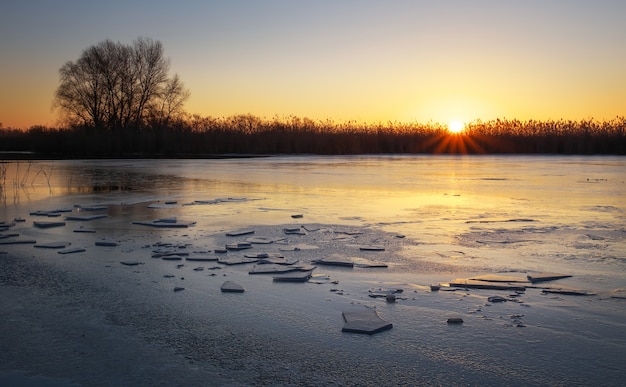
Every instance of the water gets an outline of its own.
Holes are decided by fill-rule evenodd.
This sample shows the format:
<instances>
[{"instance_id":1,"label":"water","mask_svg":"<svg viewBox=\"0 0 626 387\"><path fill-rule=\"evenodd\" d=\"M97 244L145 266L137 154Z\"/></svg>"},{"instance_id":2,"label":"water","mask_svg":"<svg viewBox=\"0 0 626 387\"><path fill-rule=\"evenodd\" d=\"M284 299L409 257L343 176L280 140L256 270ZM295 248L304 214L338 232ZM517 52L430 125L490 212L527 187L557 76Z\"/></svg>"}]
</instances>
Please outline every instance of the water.
<instances>
[{"instance_id":1,"label":"water","mask_svg":"<svg viewBox=\"0 0 626 387\"><path fill-rule=\"evenodd\" d=\"M143 351L158 364L164 347L186 372L176 375L195 385L210 378L214 384L327 384L424 384L620 384L626 374L621 365L626 359L625 307L615 290L626 288L626 159L618 157L492 156L374 156L328 157L306 156L208 160L107 160L45 161L7 165L2 194L0 221L22 216L27 221L14 227L23 235L41 240L66 240L88 247L87 253L58 258L56 253L25 246L0 247L1 252L32 255L32 263L60 273L57 280L83 290L81 297L68 290L58 293L103 316L96 327L102 330L119 326L141 331L137 335L124 329L123 335L145 338ZM214 271L193 271L191 265L176 269L175 263L151 259L148 246L160 241L186 243L195 250L210 250L225 243L224 231L253 227L258 235L282 236L282 227L305 224L312 231L302 238L290 237L290 243L307 242L318 249L291 254L305 262L328 253L388 263L388 269L318 269L339 283L285 285L247 274L248 267L227 267ZM574 275L556 283L593 293L589 296L550 295L530 288L516 302L488 303L485 298L495 294L508 297L510 292L475 290L430 292L428 285L483 274L525 275L545 271ZM84 223L97 230L96 236L72 233L78 224L47 230L33 229L31 211L92 204L108 205L108 218ZM375 307L383 318L394 323L394 329L371 337L341 334L341 311L356 306ZM10 368L84 383L91 380L64 368L62 358L36 367L25 358ZM170 216L197 222L194 227L178 230L145 229L130 222ZM372 288L403 288L402 297L393 305L367 296ZM217 290L225 276L245 285L244 297L226 297ZM94 249L92 239L103 237L120 240L120 248ZM118 267L120 259L139 259L146 263L137 269ZM385 253L361 252L357 246L365 244L385 245ZM449 326L444 322L451 316L465 319L462 326ZM237 198L216 204L189 204L217 198ZM88 369L91 374L109 377L106 370ZM211 336L211 346L191 338ZM171 292L174 285L184 284L185 292ZM43 334L32 338L33 344L44 341ZM128 356L120 345L110 350ZM355 235L337 233L346 230L363 233ZM165 208L147 209L152 202ZM201 321L212 323L210 333ZM173 281L162 277L173 272ZM93 298L107 300L94 305ZM136 381L129 373L124 381ZM275 245L263 248L278 252Z\"/></svg>"}]
</instances>

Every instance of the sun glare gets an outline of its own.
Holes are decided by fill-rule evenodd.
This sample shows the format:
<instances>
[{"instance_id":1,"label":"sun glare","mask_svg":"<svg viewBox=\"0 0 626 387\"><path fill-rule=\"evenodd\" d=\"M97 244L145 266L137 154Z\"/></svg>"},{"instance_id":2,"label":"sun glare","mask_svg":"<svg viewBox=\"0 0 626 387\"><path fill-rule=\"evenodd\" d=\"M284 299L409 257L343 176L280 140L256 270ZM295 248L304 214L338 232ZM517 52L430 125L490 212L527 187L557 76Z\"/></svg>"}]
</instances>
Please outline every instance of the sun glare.
<instances>
[{"instance_id":1,"label":"sun glare","mask_svg":"<svg viewBox=\"0 0 626 387\"><path fill-rule=\"evenodd\" d=\"M464 129L465 125L462 121L454 120L453 120L448 123L448 131L453 134L457 134L461 133Z\"/></svg>"}]
</instances>

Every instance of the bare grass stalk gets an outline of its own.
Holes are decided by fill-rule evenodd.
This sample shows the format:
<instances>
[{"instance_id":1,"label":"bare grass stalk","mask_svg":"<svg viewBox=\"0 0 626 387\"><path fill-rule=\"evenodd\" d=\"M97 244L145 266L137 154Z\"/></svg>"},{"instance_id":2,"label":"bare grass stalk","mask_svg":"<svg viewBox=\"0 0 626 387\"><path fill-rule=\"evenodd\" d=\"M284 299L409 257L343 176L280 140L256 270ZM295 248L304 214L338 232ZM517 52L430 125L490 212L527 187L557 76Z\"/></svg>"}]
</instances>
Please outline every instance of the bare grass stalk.
<instances>
[{"instance_id":1,"label":"bare grass stalk","mask_svg":"<svg viewBox=\"0 0 626 387\"><path fill-rule=\"evenodd\" d=\"M1 164L0 162L0 199L5 200L6 198L6 182L7 170L8 168L6 163L2 162Z\"/></svg>"},{"instance_id":2,"label":"bare grass stalk","mask_svg":"<svg viewBox=\"0 0 626 387\"><path fill-rule=\"evenodd\" d=\"M54 168L54 164L53 163L48 174L48 171L47 173L44 166L41 167L41 168L33 178L31 181L31 186L33 185L35 180L40 174L43 175L46 180L50 193L52 191L50 181Z\"/></svg>"},{"instance_id":3,"label":"bare grass stalk","mask_svg":"<svg viewBox=\"0 0 626 387\"><path fill-rule=\"evenodd\" d=\"M20 187L24 187L26 185L30 172L32 165L32 160L29 160L27 163L27 169L24 175L20 181L19 185Z\"/></svg>"}]
</instances>

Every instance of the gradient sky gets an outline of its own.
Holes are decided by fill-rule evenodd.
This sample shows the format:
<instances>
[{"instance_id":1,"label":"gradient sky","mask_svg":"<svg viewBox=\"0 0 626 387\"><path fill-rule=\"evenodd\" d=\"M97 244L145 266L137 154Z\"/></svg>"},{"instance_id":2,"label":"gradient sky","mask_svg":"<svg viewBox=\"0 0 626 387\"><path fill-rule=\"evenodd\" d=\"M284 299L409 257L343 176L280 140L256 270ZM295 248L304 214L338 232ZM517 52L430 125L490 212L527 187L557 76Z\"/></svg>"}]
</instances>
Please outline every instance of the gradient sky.
<instances>
[{"instance_id":1,"label":"gradient sky","mask_svg":"<svg viewBox=\"0 0 626 387\"><path fill-rule=\"evenodd\" d=\"M0 7L0 120L4 127L55 126L59 114L50 108L58 81L58 70L66 61L78 59L85 48L107 39L129 44L139 36L161 41L171 62L171 74L177 73L192 93L185 110L205 116L222 117L247 113L266 118L292 115L314 119L351 120L371 122L417 122L509 118L528 119L612 119L626 114L626 1L531 0L527 1L452 1L288 0L160 1L21 0L4 2Z\"/></svg>"}]
</instances>

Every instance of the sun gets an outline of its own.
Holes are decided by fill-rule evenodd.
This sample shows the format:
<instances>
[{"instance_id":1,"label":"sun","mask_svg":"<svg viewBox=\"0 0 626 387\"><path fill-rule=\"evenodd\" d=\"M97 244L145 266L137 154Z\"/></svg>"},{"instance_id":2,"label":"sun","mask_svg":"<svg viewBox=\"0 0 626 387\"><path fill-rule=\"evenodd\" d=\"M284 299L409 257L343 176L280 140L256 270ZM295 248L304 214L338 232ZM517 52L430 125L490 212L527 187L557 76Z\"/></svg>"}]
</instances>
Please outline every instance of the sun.
<instances>
[{"instance_id":1,"label":"sun","mask_svg":"<svg viewBox=\"0 0 626 387\"><path fill-rule=\"evenodd\" d=\"M456 120L450 120L448 124L448 131L453 134L458 134L464 131L465 125L462 121Z\"/></svg>"}]
</instances>

